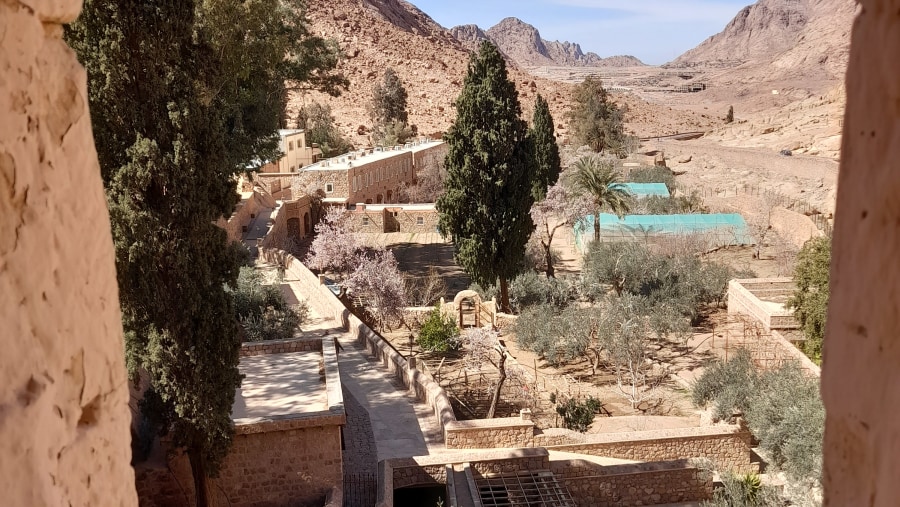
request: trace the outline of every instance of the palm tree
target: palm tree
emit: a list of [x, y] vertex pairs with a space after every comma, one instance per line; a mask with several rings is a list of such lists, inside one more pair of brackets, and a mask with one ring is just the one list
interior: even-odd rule
[[629, 202], [631, 194], [627, 187], [619, 180], [619, 174], [614, 168], [612, 161], [602, 159], [595, 155], [582, 157], [574, 163], [575, 172], [573, 182], [577, 190], [591, 198], [594, 206], [594, 239], [598, 240], [600, 231], [600, 213], [604, 206], [621, 218], [630, 209]]

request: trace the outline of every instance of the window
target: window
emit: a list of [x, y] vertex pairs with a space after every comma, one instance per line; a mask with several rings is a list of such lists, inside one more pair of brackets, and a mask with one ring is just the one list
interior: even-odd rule
[[419, 225], [424, 225], [424, 217], [420, 216], [419, 216], [417, 217], [416, 218], [416, 224]]
[[294, 145], [293, 141], [292, 141], [288, 143], [288, 147], [289, 151], [292, 151], [294, 149]]
[[326, 193], [333, 193], [334, 189], [334, 187], [333, 183], [326, 183], [325, 187]]
[[370, 220], [368, 216], [364, 216], [362, 219], [362, 224], [363, 226], [367, 226], [370, 224]]

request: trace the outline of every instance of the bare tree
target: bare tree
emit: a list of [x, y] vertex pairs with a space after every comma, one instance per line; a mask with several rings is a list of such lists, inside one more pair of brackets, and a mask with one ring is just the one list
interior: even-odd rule
[[536, 226], [532, 239], [538, 241], [544, 253], [544, 265], [547, 277], [555, 277], [553, 262], [552, 242], [557, 231], [563, 227], [572, 227], [579, 220], [591, 213], [593, 206], [589, 198], [569, 191], [560, 182], [548, 188], [545, 199], [534, 204], [531, 209], [532, 219]]
[[435, 266], [431, 266], [426, 276], [417, 277], [404, 275], [404, 283], [409, 301], [414, 306], [431, 306], [446, 294], [447, 288], [446, 284]]
[[499, 373], [499, 380], [494, 384], [490, 407], [486, 417], [489, 419], [493, 418], [500, 399], [501, 390], [508, 377], [514, 377], [518, 378], [524, 375], [516, 368], [507, 367], [508, 350], [499, 339], [499, 333], [489, 328], [472, 328], [465, 331], [459, 340], [467, 352], [464, 358], [464, 363], [468, 369], [479, 371], [488, 363], [494, 365]]
[[756, 243], [756, 247], [755, 258], [760, 259], [761, 255], [761, 249], [772, 230], [772, 217], [774, 209], [778, 206], [780, 200], [776, 194], [769, 192], [764, 192], [757, 200], [752, 214], [748, 223]]
[[658, 381], [653, 379], [650, 357], [650, 347], [654, 337], [649, 319], [639, 308], [639, 298], [628, 295], [610, 299], [606, 315], [601, 324], [600, 331], [603, 336], [602, 340], [608, 348], [609, 357], [613, 367], [619, 392], [636, 408], [640, 403], [651, 397]]
[[399, 199], [401, 202], [420, 203], [435, 203], [444, 192], [444, 182], [447, 176], [447, 172], [443, 160], [437, 160], [433, 163], [425, 164], [423, 168], [417, 175], [417, 180], [415, 184], [410, 185], [402, 184], [399, 190]]

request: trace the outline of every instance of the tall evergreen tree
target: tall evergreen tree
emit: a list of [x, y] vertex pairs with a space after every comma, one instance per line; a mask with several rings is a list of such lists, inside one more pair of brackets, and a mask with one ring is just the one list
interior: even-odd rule
[[521, 109], [514, 84], [509, 80], [504, 59], [495, 46], [486, 41], [470, 60], [462, 91], [456, 101], [457, 118], [445, 136], [449, 148], [445, 163], [447, 171], [446, 192], [436, 203], [440, 215], [440, 231], [451, 236], [454, 243], [456, 260], [477, 284], [491, 285], [499, 281], [502, 308], [509, 308], [508, 280], [521, 272], [524, 266], [525, 245], [534, 227], [529, 211], [534, 201], [532, 193], [535, 171], [528, 144], [526, 123], [521, 118]]
[[618, 155], [623, 155], [626, 148], [627, 140], [623, 127], [623, 112], [614, 103], [610, 101], [606, 90], [599, 79], [589, 76], [575, 88], [573, 95], [573, 107], [569, 114], [569, 118], [575, 139], [580, 143], [588, 146], [595, 152], [611, 151]]
[[546, 195], [548, 188], [558, 181], [561, 166], [559, 150], [556, 140], [553, 119], [547, 102], [542, 96], [538, 94], [534, 109], [532, 125], [529, 131], [530, 143], [533, 150], [533, 156], [536, 172], [532, 191], [535, 201], [541, 201]]
[[[231, 413], [235, 390], [242, 382], [238, 367], [239, 342], [233, 303], [224, 285], [236, 285], [239, 259], [236, 249], [228, 246], [225, 232], [213, 224], [218, 217], [230, 214], [237, 200], [234, 177], [254, 158], [272, 154], [273, 129], [281, 120], [285, 79], [308, 77], [323, 86], [342, 82], [340, 76], [330, 76], [328, 45], [304, 39], [287, 42], [297, 32], [287, 29], [303, 20], [289, 16], [280, 22], [276, 17], [299, 11], [270, 10], [267, 18], [265, 7], [277, 4], [274, 0], [203, 2], [180, 0], [136, 2], [125, 0], [86, 0], [80, 20], [67, 27], [65, 36], [88, 72], [89, 98], [95, 139], [110, 211], [128, 361], [133, 377], [142, 369], [150, 377], [141, 410], [188, 453], [194, 477], [197, 505], [208, 505], [210, 498], [207, 476], [215, 475], [229, 449], [233, 433]], [[311, 60], [326, 65], [320, 69], [308, 68], [301, 51], [285, 52], [283, 48], [323, 47]], [[272, 60], [264, 58], [267, 43], [270, 52], [295, 61], [271, 70]], [[240, 53], [246, 49], [257, 56], [245, 58]], [[241, 27], [223, 26], [224, 18]]]
[[408, 116], [407, 107], [408, 94], [399, 77], [391, 67], [385, 71], [382, 81], [376, 84], [373, 90], [373, 99], [370, 107], [374, 126], [374, 138], [376, 142], [384, 144], [401, 144], [413, 133], [407, 127]]

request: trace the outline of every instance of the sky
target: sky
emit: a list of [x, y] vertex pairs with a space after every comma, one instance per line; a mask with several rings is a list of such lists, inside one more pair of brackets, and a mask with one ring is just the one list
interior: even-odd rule
[[659, 65], [670, 61], [721, 30], [745, 6], [751, 4], [754, 0], [482, 0], [408, 0], [446, 28], [464, 24], [475, 24], [486, 30], [506, 17], [516, 17], [536, 27], [544, 40], [558, 40], [579, 43], [584, 53], [592, 51], [603, 57], [626, 54], [635, 56], [648, 64]]

